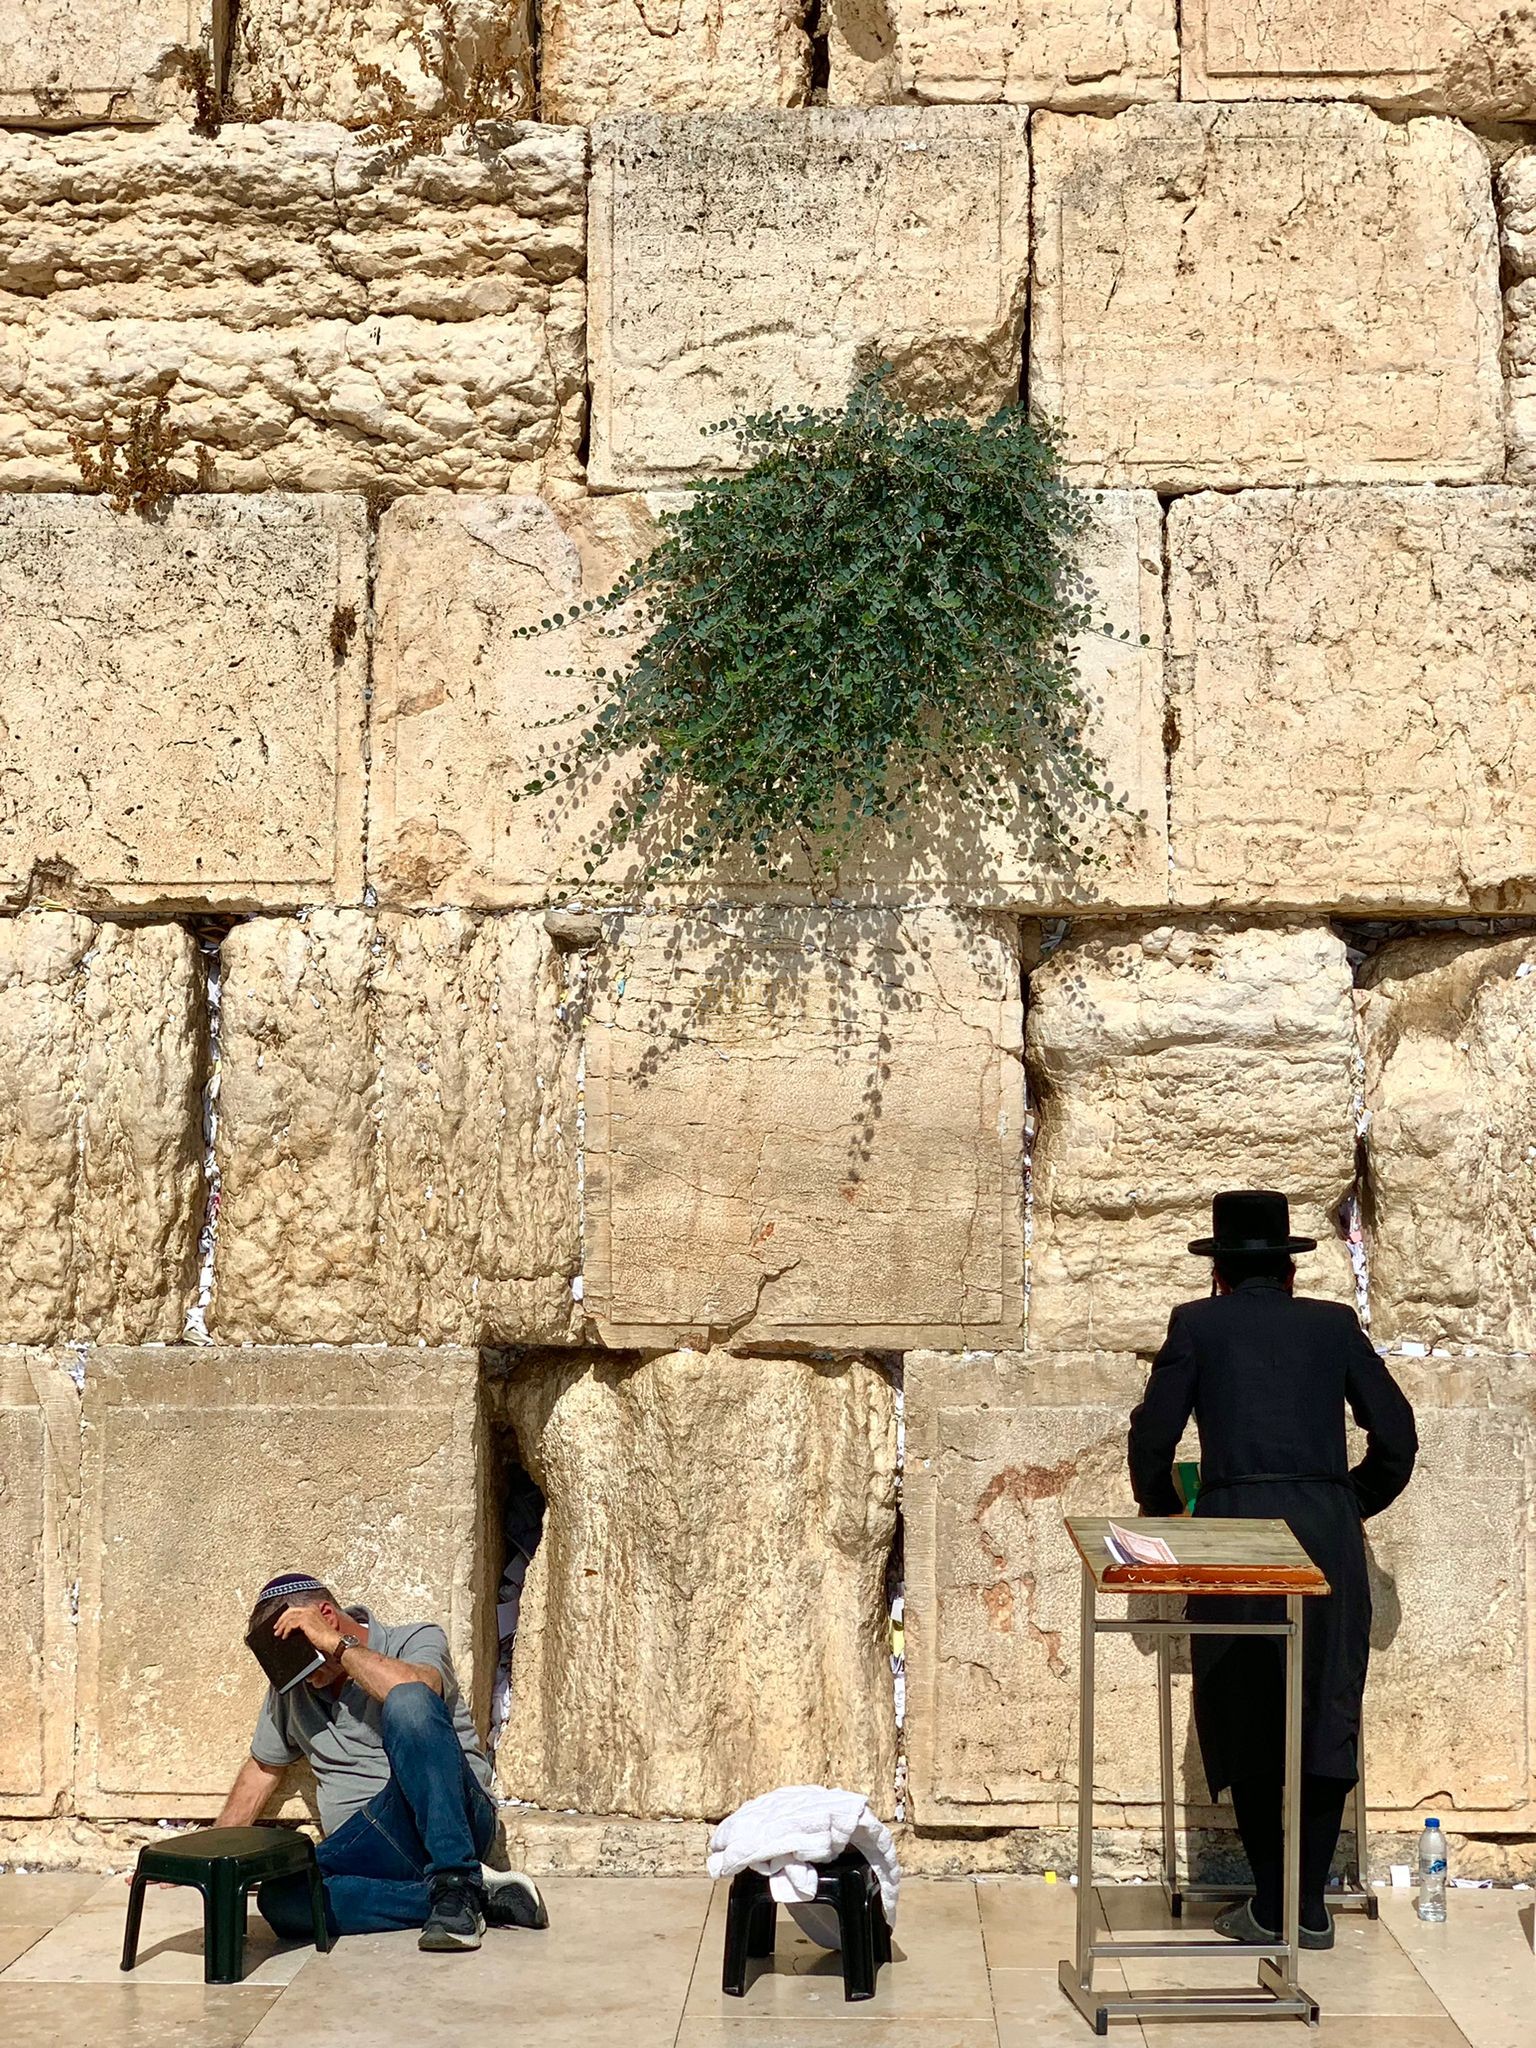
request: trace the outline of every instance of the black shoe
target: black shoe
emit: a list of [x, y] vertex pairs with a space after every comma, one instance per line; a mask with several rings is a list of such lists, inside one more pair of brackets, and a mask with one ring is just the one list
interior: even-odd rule
[[418, 1949], [431, 1952], [474, 1951], [480, 1947], [486, 1923], [483, 1892], [478, 1884], [468, 1879], [440, 1878], [432, 1882], [428, 1916], [418, 1940]]
[[492, 1928], [511, 1927], [546, 1929], [549, 1923], [547, 1910], [541, 1895], [532, 1878], [521, 1872], [499, 1872], [482, 1864], [481, 1873], [486, 1924]]
[[1249, 1900], [1245, 1898], [1217, 1915], [1212, 1931], [1225, 1939], [1244, 1944], [1274, 1944], [1280, 1941], [1280, 1935], [1263, 1927], [1254, 1914]]
[[[1254, 1916], [1250, 1902], [1246, 1898], [1215, 1917], [1214, 1932], [1226, 1939], [1246, 1944], [1266, 1943], [1273, 1944], [1282, 1941], [1282, 1934], [1265, 1929]], [[1330, 1951], [1336, 1942], [1332, 1914], [1325, 1908], [1325, 1926], [1321, 1929], [1309, 1929], [1303, 1923], [1299, 1929], [1299, 1948], [1310, 1951]]]

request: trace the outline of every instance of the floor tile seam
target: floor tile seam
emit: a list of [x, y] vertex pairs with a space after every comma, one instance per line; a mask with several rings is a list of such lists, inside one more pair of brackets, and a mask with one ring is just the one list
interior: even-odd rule
[[[1452, 2028], [1458, 2041], [1466, 2048], [1473, 2048], [1473, 2043], [1454, 2014], [1441, 1997], [1436, 1987], [1383, 1914], [1375, 1923], [1389, 1934], [1398, 1953], [1405, 1959], [1417, 1980], [1423, 1987], [1435, 2004], [1437, 2015]], [[1407, 2017], [1404, 2015], [1383, 2015], [1371, 2014], [1364, 2017]]]
[[25, 1958], [38, 1943], [49, 1935], [60, 1922], [32, 1927], [23, 1922], [20, 1926], [6, 1929], [0, 1932], [30, 1933], [31, 1937], [0, 1971], [0, 1983], [9, 1976], [11, 1970]]
[[992, 2040], [996, 2048], [1001, 2048], [1001, 2033], [993, 1980], [993, 1968], [987, 1937], [985, 1920], [981, 1910], [980, 1887], [973, 1877], [969, 1882], [972, 1899], [976, 1915], [976, 1922], [987, 1986], [988, 2008], [991, 2020]]
[[[1385, 1931], [1397, 1953], [1407, 1962], [1415, 1977], [1423, 1986], [1433, 2000], [1440, 2015], [1450, 2022], [1462, 2036], [1466, 2038], [1454, 2016], [1441, 1998], [1434, 1984], [1421, 1968], [1413, 1954], [1402, 1941], [1386, 1916], [1382, 1913], [1370, 1924]], [[1394, 2018], [1402, 2015], [1387, 2015]]]
[[702, 1958], [705, 1939], [709, 1928], [715, 1896], [715, 1885], [711, 1884], [709, 1891], [705, 1895], [693, 1960], [684, 1986], [681, 2004], [672, 2036], [673, 2048], [679, 2048], [683, 2028], [687, 2021], [697, 1974]]

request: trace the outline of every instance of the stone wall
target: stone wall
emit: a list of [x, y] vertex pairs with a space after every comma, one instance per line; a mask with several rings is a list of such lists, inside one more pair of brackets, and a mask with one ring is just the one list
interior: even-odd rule
[[[1424, 1477], [1371, 1531], [1377, 1622], [1366, 1748], [1375, 1813], [1390, 1833], [1433, 1806], [1459, 1830], [1461, 1868], [1536, 1869], [1532, 1536], [1536, 1497], [1536, 806], [1528, 709], [1536, 682], [1536, 53], [1528, 9], [1427, 0], [1062, 0], [675, 6], [663, 26], [628, 0], [268, 0], [0, 3], [0, 1172], [6, 1219], [0, 1342], [0, 1838], [31, 1854], [109, 1856], [128, 1828], [215, 1812], [257, 1700], [240, 1617], [269, 1570], [310, 1563], [390, 1618], [439, 1615], [483, 1721], [496, 1694], [500, 1484], [515, 1457], [547, 1494], [497, 1762], [523, 1856], [559, 1867], [691, 1867], [706, 1820], [781, 1779], [837, 1778], [907, 1818], [909, 1860], [942, 1869], [1058, 1862], [1075, 1789], [1075, 1603], [1062, 1509], [1126, 1505], [1123, 1427], [1172, 1303], [1205, 1279], [1183, 1250], [1217, 1184], [1272, 1182], [1321, 1243], [1306, 1284], [1362, 1307], [1421, 1410]], [[831, 897], [735, 865], [682, 888], [645, 888], [630, 854], [585, 866], [621, 771], [532, 799], [523, 790], [581, 715], [580, 668], [612, 652], [573, 611], [643, 554], [666, 507], [732, 459], [708, 428], [733, 411], [827, 403], [882, 358], [910, 397], [978, 416], [1021, 395], [1055, 417], [1094, 514], [1083, 566], [1112, 627], [1078, 646], [1096, 742], [1125, 801], [1092, 864], [1066, 868], [1019, 822], [980, 829], [944, 804], [845, 864]], [[1132, 1636], [1105, 1654], [1100, 1789], [1127, 1859], [1154, 1815], [1147, 1647]], [[150, 521], [83, 494], [77, 443], [161, 400], [188, 495]], [[905, 1555], [906, 1716], [897, 1722], [886, 1602]], [[201, 1617], [196, 1657], [165, 1640], [165, 1587]], [[1179, 1692], [1190, 1818], [1212, 1819]]]

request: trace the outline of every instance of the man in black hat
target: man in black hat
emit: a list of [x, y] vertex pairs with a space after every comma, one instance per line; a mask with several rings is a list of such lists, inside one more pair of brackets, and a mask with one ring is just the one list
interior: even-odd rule
[[[1197, 1515], [1284, 1520], [1328, 1579], [1331, 1592], [1304, 1602], [1300, 1942], [1307, 1948], [1331, 1948], [1334, 1933], [1323, 1895], [1346, 1801], [1358, 1774], [1358, 1738], [1372, 1612], [1361, 1522], [1389, 1505], [1408, 1484], [1418, 1448], [1412, 1408], [1347, 1305], [1293, 1296], [1294, 1254], [1315, 1250], [1316, 1239], [1291, 1234], [1286, 1196], [1268, 1191], [1233, 1191], [1213, 1198], [1213, 1236], [1192, 1241], [1189, 1251], [1215, 1260], [1212, 1297], [1176, 1307], [1129, 1431], [1131, 1485], [1143, 1513], [1161, 1517], [1182, 1511], [1172, 1469], [1177, 1445], [1193, 1413], [1202, 1446]], [[1277, 1940], [1282, 1921], [1283, 1655], [1279, 1638], [1200, 1636], [1192, 1640], [1195, 1720], [1205, 1771], [1213, 1796], [1228, 1786], [1255, 1881], [1255, 1896], [1217, 1917], [1217, 1931], [1238, 1941]], [[1284, 1619], [1280, 1600], [1192, 1597], [1188, 1617], [1242, 1622]], [[1365, 1455], [1351, 1470], [1346, 1451], [1345, 1406], [1368, 1437]]]

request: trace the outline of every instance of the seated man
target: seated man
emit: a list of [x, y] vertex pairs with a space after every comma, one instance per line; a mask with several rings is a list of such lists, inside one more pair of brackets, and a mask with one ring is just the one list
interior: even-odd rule
[[[324, 1583], [304, 1573], [287, 1573], [267, 1582], [250, 1617], [252, 1631], [276, 1615], [274, 1635], [302, 1634], [326, 1662], [284, 1694], [269, 1687], [250, 1748], [218, 1818], [218, 1826], [248, 1826], [260, 1816], [287, 1766], [304, 1756], [315, 1771], [323, 1836], [318, 1852], [331, 1931], [340, 1935], [421, 1927], [419, 1947], [433, 1952], [477, 1949], [485, 1926], [545, 1927], [548, 1918], [536, 1885], [522, 1873], [496, 1873], [482, 1864], [498, 1827], [489, 1766], [456, 1681], [444, 1632], [428, 1622], [386, 1626], [361, 1605], [344, 1609]], [[264, 1917], [284, 1938], [310, 1939], [307, 1880], [289, 1877], [261, 1885], [257, 1900]]]

